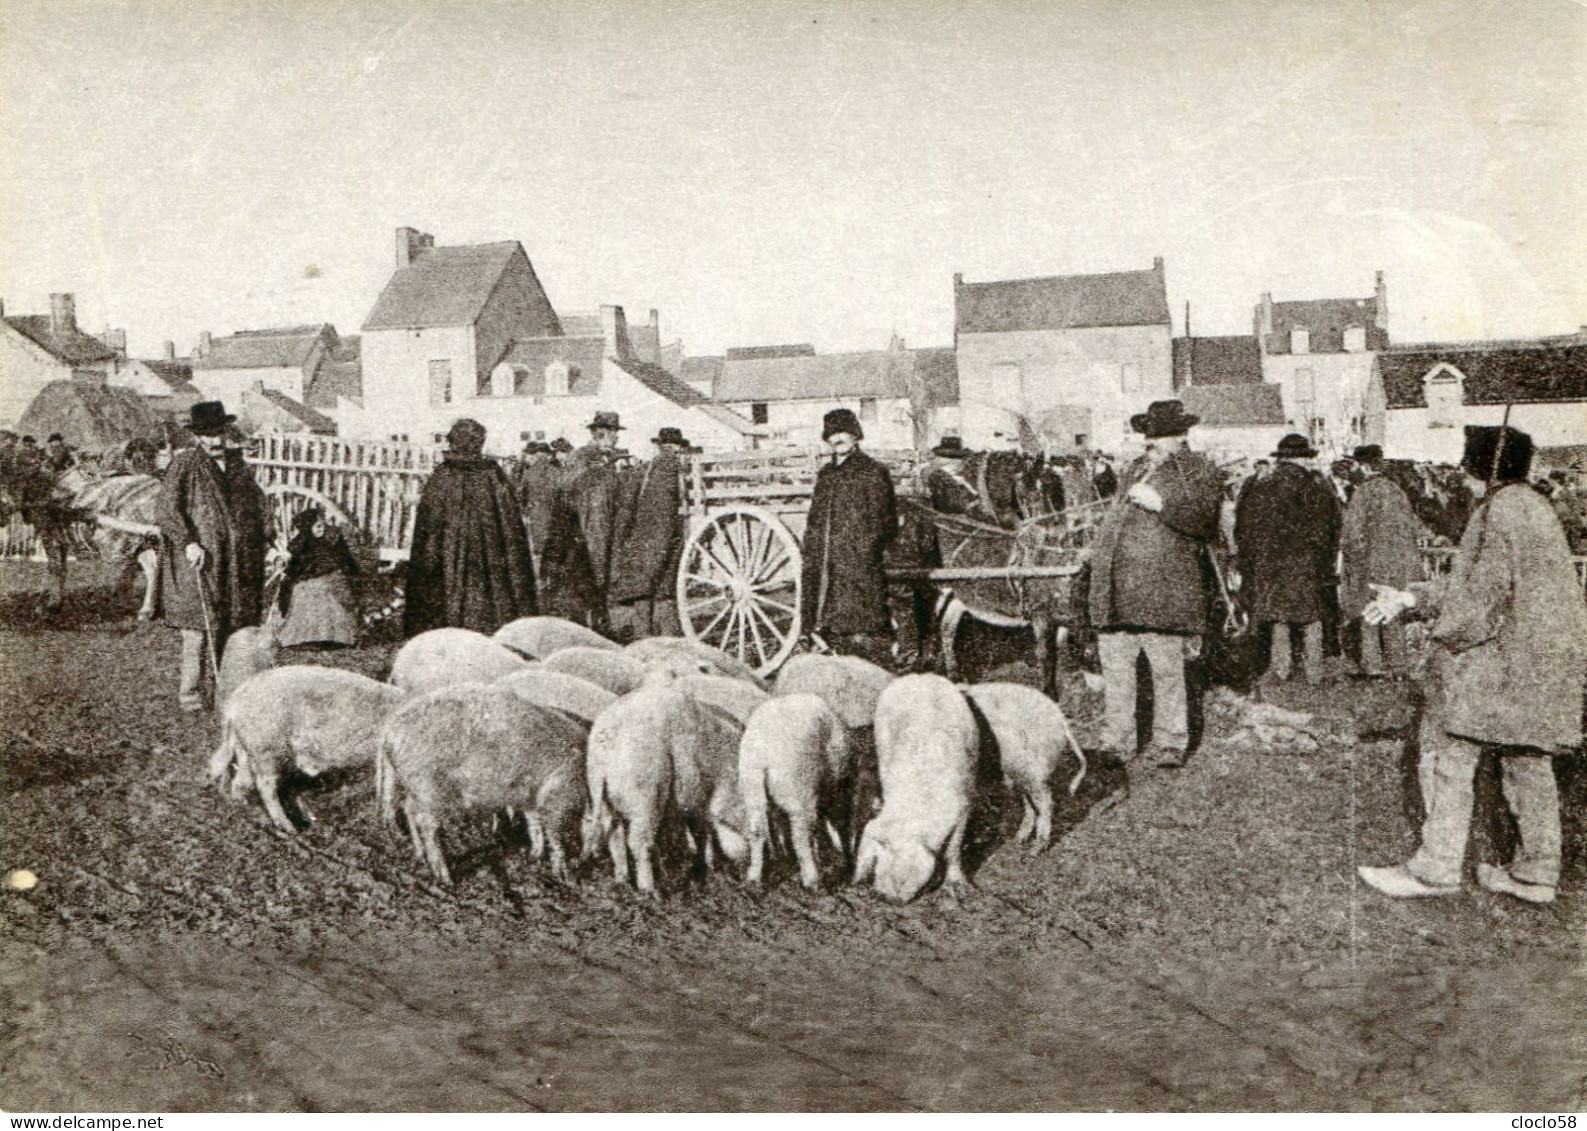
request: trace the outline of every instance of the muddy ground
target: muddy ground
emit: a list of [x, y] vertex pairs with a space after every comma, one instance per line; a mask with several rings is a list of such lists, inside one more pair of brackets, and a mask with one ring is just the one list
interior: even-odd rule
[[[1542, 909], [1474, 890], [1450, 900], [1398, 903], [1377, 897], [1352, 881], [1356, 863], [1397, 861], [1409, 851], [1405, 688], [1347, 683], [1289, 694], [1286, 705], [1317, 713], [1321, 745], [1310, 755], [1233, 746], [1238, 702], [1209, 698], [1203, 747], [1182, 771], [1100, 765], [1063, 809], [1056, 844], [1035, 858], [1008, 841], [1017, 814], [989, 789], [972, 849], [974, 890], [891, 907], [866, 890], [801, 891], [784, 865], [758, 895], [723, 874], [692, 885], [674, 867], [667, 899], [655, 905], [612, 887], [604, 866], [588, 865], [575, 885], [556, 885], [481, 826], [462, 830], [456, 889], [439, 890], [416, 867], [403, 836], [376, 823], [368, 775], [318, 783], [299, 796], [318, 821], [295, 839], [276, 833], [258, 805], [227, 802], [203, 780], [216, 723], [174, 710], [175, 634], [130, 621], [131, 596], [109, 597], [106, 576], [81, 568], [62, 616], [42, 619], [22, 593], [43, 583], [32, 564], [0, 563], [0, 870], [32, 869], [37, 887], [0, 891], [0, 1101], [7, 1111], [690, 1109], [1578, 1110], [1587, 1106], [1587, 872], [1580, 763], [1560, 766], [1568, 813], [1567, 875], [1558, 903]], [[382, 674], [394, 647], [388, 639], [352, 652], [293, 657]], [[973, 647], [980, 675], [1019, 657], [1017, 640], [984, 636]], [[1087, 734], [1097, 705], [1075, 688], [1069, 702]]]

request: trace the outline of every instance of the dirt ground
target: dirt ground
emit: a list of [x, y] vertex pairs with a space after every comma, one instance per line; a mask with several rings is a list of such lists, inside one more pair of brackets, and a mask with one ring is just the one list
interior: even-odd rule
[[[460, 831], [456, 889], [440, 890], [418, 870], [403, 835], [378, 825], [367, 773], [312, 784], [298, 796], [318, 821], [294, 839], [274, 831], [259, 805], [228, 802], [203, 779], [217, 724], [175, 711], [175, 633], [130, 622], [131, 595], [109, 599], [103, 574], [79, 568], [63, 615], [41, 620], [24, 594], [43, 582], [28, 563], [0, 563], [0, 871], [31, 869], [36, 888], [0, 891], [0, 1106], [9, 1111], [308, 1110], [1579, 1110], [1587, 1106], [1587, 871], [1580, 762], [1560, 764], [1567, 809], [1567, 877], [1557, 904], [1541, 909], [1475, 890], [1449, 900], [1401, 903], [1378, 898], [1352, 880], [1356, 863], [1397, 861], [1409, 850], [1405, 688], [1347, 683], [1293, 693], [1284, 703], [1316, 714], [1323, 737], [1315, 754], [1280, 754], [1233, 744], [1235, 700], [1208, 699], [1202, 748], [1182, 771], [1099, 765], [1063, 807], [1055, 846], [1034, 857], [1008, 841], [1018, 812], [989, 788], [972, 841], [973, 890], [895, 907], [860, 889], [803, 893], [783, 864], [760, 895], [722, 874], [692, 885], [672, 868], [667, 899], [654, 904], [612, 887], [606, 866], [589, 863], [573, 885], [558, 885], [480, 826]], [[383, 674], [394, 646], [387, 640], [350, 652], [292, 657]], [[1019, 657], [1016, 641], [985, 636], [970, 647], [980, 675]], [[1086, 735], [1097, 705], [1076, 686], [1068, 702]]]

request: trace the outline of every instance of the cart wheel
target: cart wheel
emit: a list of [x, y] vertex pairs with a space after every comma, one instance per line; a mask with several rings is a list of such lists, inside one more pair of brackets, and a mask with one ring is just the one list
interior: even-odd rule
[[798, 544], [786, 526], [769, 511], [753, 505], [733, 505], [716, 512], [690, 536], [684, 548], [677, 586], [677, 601], [683, 633], [689, 640], [716, 648], [740, 659], [762, 676], [770, 676], [791, 654], [799, 635], [801, 557]]

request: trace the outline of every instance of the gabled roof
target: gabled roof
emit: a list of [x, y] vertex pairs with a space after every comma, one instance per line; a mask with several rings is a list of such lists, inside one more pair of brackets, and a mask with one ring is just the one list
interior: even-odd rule
[[767, 430], [755, 425], [749, 420], [725, 406], [707, 401], [694, 406], [701, 413], [747, 436], [765, 435]]
[[63, 363], [71, 365], [87, 364], [114, 359], [118, 355], [101, 340], [74, 329], [58, 337], [53, 331], [50, 315], [5, 316], [4, 322]]
[[310, 433], [334, 435], [336, 431], [335, 421], [275, 389], [263, 388], [257, 392], [264, 400], [277, 409], [301, 423]]
[[188, 361], [156, 360], [142, 360], [143, 364], [174, 392], [196, 391], [191, 384], [192, 366]]
[[1201, 386], [1247, 384], [1260, 384], [1263, 379], [1260, 344], [1254, 335], [1177, 338], [1172, 342], [1174, 383], [1176, 389], [1190, 385]]
[[474, 324], [515, 256], [527, 257], [517, 240], [485, 244], [439, 247], [422, 251], [408, 266], [395, 270], [363, 326], [364, 330], [395, 329]]
[[1156, 270], [1063, 276], [979, 283], [955, 283], [956, 330], [960, 333], [977, 333], [1051, 330], [1091, 327], [1171, 324], [1163, 275]]
[[269, 368], [301, 368], [308, 360], [316, 345], [323, 340], [329, 343], [335, 341], [335, 329], [329, 324], [322, 324], [236, 332], [228, 336], [213, 339], [206, 356], [192, 358], [191, 365], [194, 370]]
[[1375, 297], [1360, 299], [1325, 299], [1277, 302], [1273, 304], [1272, 333], [1266, 336], [1266, 352], [1270, 354], [1287, 354], [1291, 352], [1290, 336], [1293, 329], [1308, 329], [1308, 353], [1344, 353], [1344, 333], [1347, 328], [1358, 327], [1365, 329], [1366, 351], [1382, 350], [1388, 346], [1387, 331], [1376, 326], [1377, 302]]
[[724, 403], [767, 402], [820, 399], [907, 397], [915, 363], [910, 350], [884, 350], [816, 355], [783, 356], [740, 360], [728, 356], [714, 390], [715, 400]]
[[1210, 427], [1250, 427], [1283, 426], [1286, 422], [1283, 409], [1281, 385], [1273, 383], [1192, 386], [1179, 390], [1178, 395], [1187, 413], [1198, 416], [1200, 425]]
[[720, 356], [705, 356], [703, 357], [684, 357], [681, 362], [679, 373], [680, 378], [688, 382], [705, 382], [714, 391], [724, 369], [724, 358]]
[[950, 347], [942, 348], [924, 348], [910, 351], [915, 360], [916, 377], [924, 386], [928, 408], [954, 407], [960, 403], [960, 397], [956, 350]]
[[660, 366], [632, 359], [614, 360], [614, 363], [649, 389], [681, 407], [687, 408], [709, 403], [709, 399]]
[[741, 347], [727, 348], [725, 359], [729, 361], [770, 359], [777, 358], [814, 356], [816, 351], [813, 345], [808, 343]]
[[1449, 365], [1464, 376], [1463, 403], [1476, 404], [1534, 403], [1587, 401], [1587, 344], [1494, 347], [1486, 343], [1453, 343], [1441, 347], [1411, 350], [1391, 350], [1377, 355], [1388, 409], [1418, 408], [1426, 406], [1423, 381], [1439, 365]]
[[600, 393], [605, 345], [604, 338], [598, 334], [591, 336], [569, 337], [548, 337], [517, 340], [511, 343], [502, 360], [523, 373], [522, 382], [518, 387], [519, 395], [542, 396], [545, 392], [545, 369], [554, 362], [560, 361], [571, 367], [569, 395], [592, 396]]

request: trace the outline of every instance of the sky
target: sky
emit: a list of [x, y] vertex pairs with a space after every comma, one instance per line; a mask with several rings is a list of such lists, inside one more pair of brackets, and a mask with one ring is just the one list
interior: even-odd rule
[[134, 355], [155, 356], [166, 338], [186, 355], [200, 334], [324, 320], [356, 333], [393, 268], [395, 228], [417, 226], [443, 245], [520, 240], [559, 312], [622, 304], [632, 320], [659, 309], [663, 336], [698, 356], [736, 345], [809, 342], [824, 350], [884, 348], [894, 333], [916, 346], [952, 344], [954, 272], [970, 281], [1141, 269], [1163, 256], [1175, 329], [1205, 334], [1249, 332], [1257, 298], [1368, 297], [1377, 269], [1386, 273], [1394, 341], [1563, 334], [1587, 322], [1587, 8], [1573, 0], [1224, 0], [848, 0], [832, 3], [479, 0], [185, 0], [4, 0], [0, 10], [0, 289], [7, 314], [47, 312], [50, 292], [72, 291], [85, 329], [126, 328]]

